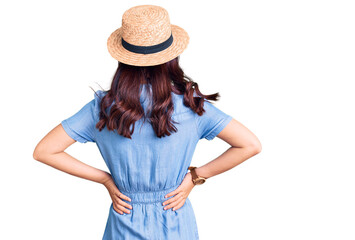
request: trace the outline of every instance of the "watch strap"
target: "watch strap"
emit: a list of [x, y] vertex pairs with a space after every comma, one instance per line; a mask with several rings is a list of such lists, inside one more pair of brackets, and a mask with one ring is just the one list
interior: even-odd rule
[[192, 177], [193, 182], [195, 182], [195, 181], [198, 177], [196, 172], [195, 169], [197, 167], [189, 167], [188, 169], [190, 170]]

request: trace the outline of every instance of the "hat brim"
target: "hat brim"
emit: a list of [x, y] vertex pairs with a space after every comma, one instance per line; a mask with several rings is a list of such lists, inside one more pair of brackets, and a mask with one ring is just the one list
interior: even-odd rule
[[112, 57], [120, 62], [131, 65], [138, 66], [152, 66], [161, 64], [170, 61], [178, 56], [186, 49], [189, 42], [189, 36], [186, 31], [182, 28], [176, 25], [171, 24], [171, 29], [173, 37], [173, 41], [171, 45], [166, 49], [162, 51], [156, 53], [148, 54], [142, 54], [131, 52], [126, 49], [122, 46], [122, 37], [121, 33], [122, 27], [119, 28], [112, 32], [107, 41], [107, 45], [109, 53]]

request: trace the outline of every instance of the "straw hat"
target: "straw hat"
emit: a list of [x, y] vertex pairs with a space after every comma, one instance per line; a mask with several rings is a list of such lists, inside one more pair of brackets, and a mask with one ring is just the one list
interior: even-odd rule
[[189, 41], [189, 37], [186, 31], [181, 27], [171, 24], [167, 10], [159, 6], [151, 5], [140, 5], [131, 8], [125, 11], [122, 18], [122, 26], [114, 31], [109, 37], [107, 43], [108, 50], [111, 56], [120, 62], [136, 66], [151, 66], [161, 64], [170, 61], [182, 53], [186, 48]]

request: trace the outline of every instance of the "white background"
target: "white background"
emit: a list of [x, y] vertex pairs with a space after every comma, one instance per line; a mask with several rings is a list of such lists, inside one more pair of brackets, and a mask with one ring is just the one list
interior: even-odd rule
[[[100, 90], [98, 84], [108, 89], [118, 62], [108, 54], [106, 43], [108, 36], [120, 26], [123, 12], [134, 5], [149, 4], [160, 5], [168, 10], [171, 22], [184, 28], [190, 35], [189, 46], [180, 57], [181, 65], [186, 74], [199, 84], [201, 91], [206, 94], [219, 92], [222, 98], [215, 105], [231, 115], [255, 133], [262, 143], [262, 152], [227, 172], [209, 179], [204, 185], [195, 187], [189, 196], [195, 212], [201, 240], [218, 239], [233, 239], [244, 240], [355, 239], [354, 152], [354, 92], [355, 62], [354, 5], [352, 1], [333, 0], [261, 1], [145, 1], [1, 1], [0, 8], [1, 40], [0, 51], [2, 92], [1, 97], [1, 199], [0, 212], [1, 224], [0, 239], [73, 240], [97, 240], [102, 238], [111, 202], [108, 192], [102, 185], [64, 173], [32, 159], [33, 149], [41, 139], [64, 119], [75, 113], [94, 96], [89, 86]], [[217, 138], [213, 141], [201, 140], [195, 152], [192, 165], [200, 166], [212, 160], [228, 148], [228, 144]], [[101, 169], [107, 169], [96, 145], [76, 143], [66, 151], [81, 161]]]

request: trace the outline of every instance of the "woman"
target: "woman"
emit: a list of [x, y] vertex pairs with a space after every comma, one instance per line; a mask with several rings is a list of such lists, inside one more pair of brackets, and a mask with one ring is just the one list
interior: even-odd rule
[[[122, 27], [113, 32], [108, 39], [108, 49], [113, 58], [120, 61], [109, 91], [100, 90], [94, 93], [93, 99], [72, 116], [64, 120], [40, 141], [34, 152], [35, 159], [70, 174], [103, 184], [109, 192], [112, 202], [103, 238], [104, 240], [129, 239], [173, 239], [194, 240], [199, 238], [194, 212], [188, 197], [194, 187], [203, 183], [209, 178], [232, 168], [261, 151], [261, 146], [256, 136], [240, 123], [217, 108], [207, 100], [217, 100], [220, 94], [204, 95], [199, 91], [198, 85], [185, 75], [179, 65], [179, 55], [186, 49], [189, 39], [188, 34], [180, 27], [170, 24], [168, 13], [164, 8], [152, 5], [143, 5], [130, 8], [123, 14]], [[196, 168], [190, 165], [196, 145], [200, 139], [212, 140], [217, 136], [232, 146], [218, 158], [203, 166]], [[103, 171], [80, 162], [63, 151], [76, 141], [83, 143], [90, 142], [96, 143], [110, 172]]]

